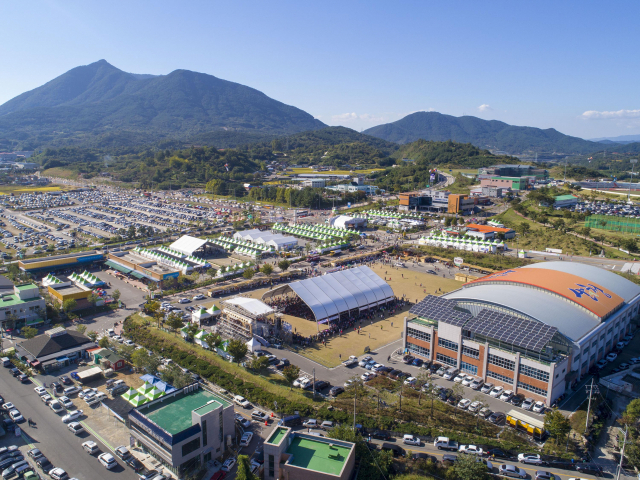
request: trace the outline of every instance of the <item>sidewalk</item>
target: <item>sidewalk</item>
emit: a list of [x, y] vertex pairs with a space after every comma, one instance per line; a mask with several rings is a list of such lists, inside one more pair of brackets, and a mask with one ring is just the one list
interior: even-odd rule
[[172, 479], [178, 480], [178, 477], [174, 473], [167, 469], [162, 466], [161, 462], [152, 456], [143, 452], [138, 447], [134, 447], [129, 449], [134, 457], [140, 461], [148, 470], [155, 470], [160, 473]]

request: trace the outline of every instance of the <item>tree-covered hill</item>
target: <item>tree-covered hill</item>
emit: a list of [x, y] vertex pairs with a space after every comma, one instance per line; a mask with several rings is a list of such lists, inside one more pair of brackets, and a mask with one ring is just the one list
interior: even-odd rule
[[37, 142], [45, 141], [44, 145], [66, 144], [95, 145], [102, 136], [114, 132], [137, 136], [140, 141], [156, 141], [169, 139], [184, 140], [206, 132], [223, 131], [281, 135], [322, 128], [324, 124], [298, 108], [281, 103], [252, 88], [204, 74], [185, 70], [177, 70], [167, 75], [156, 76], [128, 74], [102, 60], [92, 64], [75, 68], [40, 87], [20, 95], [0, 106], [0, 140], [12, 141], [22, 147], [38, 148]]
[[459, 143], [451, 141], [439, 142], [420, 140], [403, 146], [392, 156], [396, 159], [408, 158], [415, 161], [411, 162], [399, 161], [397, 165], [374, 174], [375, 184], [389, 192], [399, 192], [421, 188], [425, 188], [429, 181], [429, 170], [435, 168], [442, 170], [453, 168], [476, 168], [498, 164], [513, 164], [520, 163], [518, 159], [513, 157], [492, 155], [489, 151], [480, 149], [470, 144]]
[[591, 152], [603, 149], [601, 144], [562, 134], [554, 129], [542, 129], [530, 127], [513, 126], [496, 120], [489, 121], [470, 116], [456, 117], [435, 112], [417, 112], [395, 122], [377, 126], [364, 131], [363, 133], [401, 144], [415, 141], [421, 139], [439, 141], [453, 140], [457, 142], [470, 143], [481, 148], [501, 150], [514, 154], [531, 152], [546, 153], [561, 153], [570, 154]]

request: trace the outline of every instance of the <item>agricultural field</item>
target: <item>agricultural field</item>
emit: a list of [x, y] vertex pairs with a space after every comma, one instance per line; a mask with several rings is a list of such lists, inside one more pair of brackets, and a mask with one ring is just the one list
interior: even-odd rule
[[48, 186], [38, 187], [36, 186], [32, 187], [28, 186], [12, 185], [0, 185], [0, 195], [8, 195], [12, 193], [18, 195], [25, 193], [33, 193], [40, 192], [44, 193], [49, 192], [64, 191], [65, 189], [59, 186]]
[[343, 170], [323, 171], [317, 172], [310, 168], [292, 168], [291, 171], [295, 174], [307, 174], [330, 175], [347, 175], [368, 174], [385, 170], [382, 168], [376, 168], [357, 170], [350, 171], [348, 170]]

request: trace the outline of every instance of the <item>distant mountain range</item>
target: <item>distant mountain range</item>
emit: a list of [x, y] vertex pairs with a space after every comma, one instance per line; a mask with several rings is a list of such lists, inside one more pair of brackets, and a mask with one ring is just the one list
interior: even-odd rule
[[554, 129], [542, 129], [530, 127], [513, 126], [497, 120], [485, 120], [471, 116], [456, 117], [435, 112], [416, 112], [395, 122], [377, 126], [364, 131], [363, 133], [401, 144], [412, 142], [419, 139], [439, 141], [451, 140], [464, 143], [470, 143], [480, 148], [503, 151], [513, 154], [536, 153], [552, 153], [565, 154], [588, 153], [602, 149], [602, 144], [563, 134]]
[[621, 136], [611, 137], [607, 137], [591, 139], [591, 141], [607, 144], [615, 144], [613, 143], [621, 144], [625, 144], [637, 142], [640, 142], [640, 135], [623, 135]]
[[160, 76], [133, 74], [122, 71], [103, 60], [87, 65], [74, 68], [38, 88], [20, 95], [0, 106], [0, 139], [22, 141], [28, 138], [36, 143], [67, 142], [85, 142], [96, 137], [121, 138], [129, 142], [141, 141], [146, 142], [164, 139], [181, 139], [216, 131], [283, 135], [322, 128], [324, 124], [298, 108], [279, 102], [252, 88], [204, 74], [185, 70], [177, 70], [167, 75]]

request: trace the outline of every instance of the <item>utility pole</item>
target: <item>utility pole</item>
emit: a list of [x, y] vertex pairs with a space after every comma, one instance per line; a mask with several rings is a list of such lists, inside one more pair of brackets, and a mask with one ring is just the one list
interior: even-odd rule
[[[589, 397], [588, 404], [588, 408], [586, 417], [585, 432], [585, 436], [587, 433], [589, 422], [590, 407], [591, 403], [592, 395], [594, 392], [594, 380], [592, 377], [590, 386], [587, 386], [587, 390]], [[595, 386], [596, 391], [597, 390], [597, 386]]]
[[356, 407], [357, 395], [358, 381], [354, 382], [354, 401], [353, 420], [353, 430], [355, 433], [356, 427], [355, 428], [356, 423]]
[[630, 162], [632, 165], [631, 180], [629, 184], [628, 197], [628, 201], [630, 201], [630, 197], [631, 185], [633, 178], [634, 172], [634, 168], [635, 164], [639, 161], [636, 159], [631, 159]]
[[314, 367], [312, 371], [313, 379], [313, 397], [315, 400], [315, 390], [316, 392], [315, 385], [315, 369]]
[[620, 453], [620, 460], [617, 471], [616, 480], [619, 480], [622, 469], [623, 460], [627, 437], [628, 432], [628, 428], [629, 427], [625, 426], [624, 436], [623, 443]]

